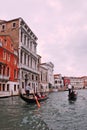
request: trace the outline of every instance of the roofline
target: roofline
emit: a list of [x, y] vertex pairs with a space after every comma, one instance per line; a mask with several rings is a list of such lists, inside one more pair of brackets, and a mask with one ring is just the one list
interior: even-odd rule
[[8, 20], [2, 20], [2, 22], [0, 22], [0, 24], [8, 23], [9, 22], [17, 20], [22, 19], [20, 16], [19, 18], [17, 18], [10, 20], [6, 21]]
[[0, 24], [2, 24], [14, 21], [19, 20], [21, 19], [28, 27], [35, 36], [37, 41], [37, 38], [38, 40], [37, 36], [36, 36], [28, 25], [23, 19], [24, 18], [18, 17], [20, 18], [16, 18], [11, 20], [5, 21], [7, 20], [0, 20], [3, 22], [0, 22]]

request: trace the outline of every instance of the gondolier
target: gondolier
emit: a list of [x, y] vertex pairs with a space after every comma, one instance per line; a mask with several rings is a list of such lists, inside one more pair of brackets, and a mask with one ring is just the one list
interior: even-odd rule
[[73, 85], [71, 91], [70, 89], [70, 94], [68, 95], [69, 99], [69, 100], [74, 101], [77, 99], [77, 93], [78, 92], [74, 91], [74, 87]]
[[69, 94], [70, 95], [72, 87], [72, 86], [69, 82], [68, 86]]
[[30, 91], [30, 82], [26, 87], [25, 89], [27, 97], [28, 95], [29, 97]]

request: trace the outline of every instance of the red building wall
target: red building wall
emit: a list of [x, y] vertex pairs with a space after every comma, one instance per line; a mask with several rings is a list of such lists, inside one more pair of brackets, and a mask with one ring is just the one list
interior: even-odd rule
[[[1, 69], [0, 67], [2, 76], [3, 74], [7, 76], [8, 76], [8, 67], [9, 69], [9, 77], [10, 75], [9, 81], [17, 81], [18, 77], [18, 69], [17, 65], [18, 61], [18, 56], [14, 54], [16, 53], [14, 53], [15, 51], [13, 47], [13, 43], [14, 44], [11, 38], [9, 37], [11, 36], [4, 35], [6, 36], [2, 35], [4, 36], [0, 36], [0, 61]], [[6, 71], [5, 72], [5, 73], [2, 72]]]
[[70, 79], [69, 78], [65, 78], [64, 76], [64, 86], [66, 86], [70, 83]]

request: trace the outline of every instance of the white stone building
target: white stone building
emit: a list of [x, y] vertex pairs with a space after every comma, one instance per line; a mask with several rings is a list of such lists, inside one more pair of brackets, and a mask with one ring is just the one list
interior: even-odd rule
[[53, 91], [57, 91], [62, 89], [64, 86], [62, 76], [61, 74], [54, 74], [54, 84]]
[[18, 19], [14, 19], [7, 21], [1, 21], [0, 23], [0, 27], [1, 31], [2, 29], [4, 30], [0, 32], [0, 34], [3, 34], [10, 35], [10, 36], [14, 42], [14, 48], [18, 50], [18, 57], [19, 61], [18, 65], [19, 71], [19, 84], [23, 91], [24, 93], [25, 91], [25, 87], [29, 82], [31, 85], [31, 86], [35, 92], [37, 90], [39, 85], [38, 84], [38, 80], [39, 76], [38, 67], [37, 68], [38, 64], [37, 47], [37, 38], [36, 36], [30, 28], [25, 22], [22, 18], [16, 18]]
[[40, 65], [40, 91], [45, 92], [49, 92], [48, 81], [48, 69], [47, 68]]
[[26, 86], [29, 82], [31, 86], [35, 92], [38, 90], [38, 85], [39, 87], [38, 81], [39, 77], [38, 64], [37, 47], [37, 38], [30, 28], [29, 27], [23, 20], [24, 19], [19, 19], [19, 24], [20, 22], [19, 26], [20, 30], [19, 31], [19, 61], [20, 77], [20, 83], [21, 87], [25, 89], [25, 87], [23, 86]]
[[50, 89], [54, 86], [54, 76], [53, 72], [54, 70], [54, 66], [52, 62], [48, 62], [46, 63], [42, 63], [41, 66], [45, 67], [48, 71], [48, 85]]
[[70, 77], [70, 82], [72, 86], [74, 86], [75, 89], [82, 88], [83, 84], [83, 80], [81, 78], [77, 77]]

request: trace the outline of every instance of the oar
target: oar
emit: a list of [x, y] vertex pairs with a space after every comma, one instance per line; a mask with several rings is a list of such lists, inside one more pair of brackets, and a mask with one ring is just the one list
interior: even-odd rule
[[41, 105], [40, 104], [36, 96], [35, 95], [34, 93], [34, 97], [36, 101], [38, 107], [40, 108]]

